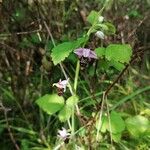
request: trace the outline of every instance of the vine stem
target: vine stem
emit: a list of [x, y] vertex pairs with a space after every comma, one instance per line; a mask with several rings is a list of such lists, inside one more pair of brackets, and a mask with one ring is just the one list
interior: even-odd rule
[[20, 149], [11, 131], [11, 130], [8, 119], [7, 112], [11, 110], [7, 108], [5, 108], [5, 105], [4, 107], [2, 102], [0, 102], [0, 106], [1, 108], [4, 112], [4, 114], [6, 122], [8, 133], [12, 142], [14, 145], [16, 149], [16, 150], [20, 150]]

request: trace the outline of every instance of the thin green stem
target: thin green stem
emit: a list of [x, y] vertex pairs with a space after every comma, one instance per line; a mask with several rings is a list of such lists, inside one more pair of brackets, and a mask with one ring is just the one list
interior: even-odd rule
[[99, 114], [98, 127], [96, 136], [96, 140], [99, 141], [99, 132], [101, 128], [102, 124], [102, 117], [104, 104], [105, 98], [105, 93], [103, 92], [102, 102], [101, 107], [101, 109]]
[[113, 146], [112, 132], [112, 129], [110, 116], [110, 112], [108, 104], [107, 97], [105, 98], [107, 110], [108, 123], [109, 125], [110, 135], [111, 147]]
[[[73, 105], [72, 112], [72, 132], [71, 133], [73, 138], [75, 131], [75, 106], [77, 110], [78, 115], [80, 113], [79, 110], [78, 106], [76, 104], [74, 107]], [[79, 75], [80, 65], [79, 61], [77, 61], [76, 69], [75, 74], [74, 85], [75, 95], [76, 93], [77, 87]]]
[[75, 118], [74, 111], [75, 107], [73, 105], [72, 110], [72, 129], [71, 133], [72, 137], [74, 137], [75, 129]]
[[74, 84], [74, 88], [76, 94], [78, 80], [79, 76], [80, 64], [79, 59], [77, 62], [75, 75]]

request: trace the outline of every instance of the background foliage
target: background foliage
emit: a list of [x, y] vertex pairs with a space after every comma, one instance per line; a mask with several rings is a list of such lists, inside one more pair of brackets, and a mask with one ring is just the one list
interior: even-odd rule
[[[109, 0], [102, 15], [108, 22], [99, 26], [94, 26], [90, 32], [92, 33], [98, 29], [102, 29], [107, 35], [103, 43], [91, 33], [89, 41], [85, 46], [96, 51], [96, 53], [100, 59], [94, 69], [90, 65], [85, 72], [80, 72], [77, 92], [80, 99], [76, 97], [69, 97], [69, 90], [67, 90], [63, 98], [56, 95], [56, 89], [51, 86], [64, 76], [60, 69], [59, 63], [64, 60], [63, 66], [70, 78], [70, 80], [74, 80], [74, 76], [76, 65], [77, 57], [71, 52], [85, 42], [86, 38], [83, 36], [97, 17], [97, 12], [106, 4], [104, 0], [74, 0], [70, 1], [62, 0], [1, 0], [0, 3], [0, 97], [0, 144], [2, 150], [17, 149], [26, 150], [31, 149], [35, 150], [53, 149], [59, 142], [57, 136], [57, 131], [63, 126], [67, 126], [65, 122], [71, 115], [71, 107], [78, 102], [82, 116], [76, 116], [77, 127], [76, 139], [75, 144], [82, 149], [110, 149], [110, 145], [114, 149], [125, 149], [148, 150], [150, 147], [150, 125], [149, 121], [150, 115], [149, 93], [150, 89], [149, 83], [150, 61], [149, 53], [150, 43], [150, 26], [149, 10], [150, 4], [149, 0]], [[100, 132], [99, 142], [95, 142], [96, 132], [99, 128], [99, 124], [98, 120], [91, 124], [91, 120], [98, 111], [96, 104], [101, 102], [102, 94], [117, 78], [118, 80], [109, 93], [107, 99], [107, 103], [104, 107], [102, 118], [103, 122]], [[126, 66], [129, 69], [118, 79], [120, 73]], [[71, 149], [73, 143], [66, 144], [62, 149]], [[48, 107], [44, 112], [37, 105]], [[80, 124], [88, 124], [87, 128], [82, 129]], [[107, 106], [109, 107], [110, 117], [108, 117]], [[49, 105], [44, 105], [45, 101], [49, 101]], [[125, 55], [127, 48], [129, 51], [128, 55]], [[132, 55], [133, 61], [130, 60], [132, 48]], [[53, 95], [53, 101], [48, 100]], [[52, 107], [53, 102], [57, 105]], [[41, 96], [47, 94], [45, 98]], [[68, 99], [66, 103], [64, 99]], [[109, 124], [111, 124], [111, 131], [109, 125]], [[54, 41], [56, 45], [54, 48]], [[111, 135], [113, 143], [111, 141]]]

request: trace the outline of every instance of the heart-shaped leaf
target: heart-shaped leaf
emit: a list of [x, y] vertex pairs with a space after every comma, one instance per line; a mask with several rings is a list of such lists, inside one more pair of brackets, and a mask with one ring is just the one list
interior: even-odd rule
[[131, 49], [130, 45], [126, 44], [110, 44], [106, 49], [105, 57], [110, 61], [111, 60], [117, 61], [123, 63], [129, 63], [129, 62], [131, 58], [132, 53], [132, 49]]
[[55, 95], [57, 94], [49, 95], [51, 94], [47, 94], [39, 98], [36, 102], [40, 108], [48, 114], [51, 115], [60, 110], [64, 105], [64, 98], [61, 96]]

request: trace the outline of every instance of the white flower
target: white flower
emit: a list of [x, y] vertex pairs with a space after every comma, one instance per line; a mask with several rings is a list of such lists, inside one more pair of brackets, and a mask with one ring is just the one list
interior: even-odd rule
[[99, 16], [98, 20], [100, 24], [101, 23], [102, 23], [104, 19], [104, 17], [103, 16]]
[[65, 128], [62, 128], [62, 130], [58, 130], [58, 137], [62, 139], [63, 140], [64, 140], [69, 137], [67, 136], [70, 136], [70, 132], [69, 134]]
[[61, 78], [58, 83], [54, 83], [53, 86], [55, 86], [61, 89], [64, 89], [64, 93], [66, 91], [66, 87], [68, 83], [69, 79], [69, 78], [66, 80], [61, 81]]
[[105, 36], [103, 32], [101, 31], [97, 31], [95, 34], [98, 38], [103, 39], [104, 39]]

